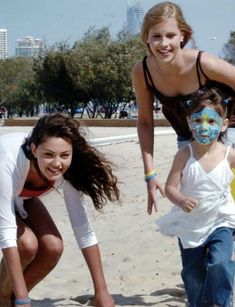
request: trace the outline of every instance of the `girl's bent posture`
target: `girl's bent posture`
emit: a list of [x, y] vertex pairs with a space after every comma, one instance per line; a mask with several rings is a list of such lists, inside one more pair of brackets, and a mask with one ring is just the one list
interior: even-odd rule
[[63, 194], [74, 233], [89, 268], [94, 283], [95, 299], [95, 306], [104, 307], [114, 307], [114, 302], [107, 289], [103, 272], [96, 236], [90, 225], [85, 208], [84, 194], [90, 196], [96, 209], [102, 208], [105, 199], [114, 200], [119, 199], [119, 192], [117, 186], [117, 179], [113, 174], [109, 163], [96, 149], [90, 146], [82, 135], [77, 121], [59, 114], [45, 116], [40, 119], [29, 136], [22, 133], [5, 134], [0, 137], [0, 163], [1, 167], [0, 186], [0, 247], [3, 253], [3, 258], [0, 268], [0, 306], [21, 306], [30, 307], [29, 291], [43, 279], [55, 266], [59, 260], [63, 250], [63, 244], [61, 236], [49, 213], [39, 197], [51, 191], [59, 188], [63, 189]]

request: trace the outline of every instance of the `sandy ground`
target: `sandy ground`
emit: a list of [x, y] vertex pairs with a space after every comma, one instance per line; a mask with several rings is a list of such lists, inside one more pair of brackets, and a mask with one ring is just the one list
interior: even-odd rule
[[[103, 213], [95, 211], [89, 199], [87, 199], [88, 212], [94, 229], [100, 242], [100, 246], [105, 274], [109, 290], [113, 296], [117, 306], [185, 306], [185, 296], [180, 275], [181, 263], [176, 239], [162, 236], [157, 230], [155, 220], [172, 206], [169, 201], [159, 196], [159, 211], [149, 216], [146, 212], [147, 204], [145, 183], [143, 179], [143, 167], [138, 140], [124, 142], [98, 147], [115, 165], [114, 170], [119, 179], [119, 185], [121, 192], [121, 204], [108, 203], [105, 207]], [[89, 273], [81, 253], [78, 248], [73, 235], [64, 203], [62, 197], [57, 192], [53, 192], [44, 199], [63, 237], [65, 245], [64, 253], [57, 267], [38, 285], [31, 292], [32, 306], [37, 307], [68, 306], [92, 306], [91, 298], [93, 293], [93, 288]], [[155, 136], [156, 147], [158, 151], [155, 163], [162, 182], [164, 184], [174, 155], [176, 151], [176, 138], [174, 134]], [[136, 133], [136, 128], [90, 128], [92, 138]], [[0, 134], [13, 131], [29, 131], [30, 127], [0, 127]], [[164, 131], [164, 128], [156, 128], [160, 130]]]

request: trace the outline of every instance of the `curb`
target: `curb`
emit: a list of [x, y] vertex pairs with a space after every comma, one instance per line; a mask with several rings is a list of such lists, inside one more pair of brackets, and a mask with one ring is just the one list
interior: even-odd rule
[[[100, 138], [90, 139], [89, 143], [92, 145], [97, 146], [101, 146], [120, 143], [126, 142], [130, 142], [138, 139], [138, 137], [137, 133], [134, 134], [124, 135], [118, 136], [106, 137]], [[171, 135], [175, 134], [175, 131], [172, 129], [169, 129], [161, 131], [156, 131], [154, 132], [154, 136], [157, 135]]]

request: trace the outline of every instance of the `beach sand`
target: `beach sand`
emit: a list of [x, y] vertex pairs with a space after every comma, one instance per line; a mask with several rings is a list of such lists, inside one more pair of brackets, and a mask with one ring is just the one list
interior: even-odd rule
[[[147, 206], [147, 196], [145, 183], [143, 179], [143, 165], [138, 140], [98, 147], [114, 164], [114, 171], [118, 178], [121, 192], [121, 204], [107, 203], [102, 213], [95, 211], [89, 198], [87, 201], [87, 206], [92, 225], [95, 230], [99, 240], [105, 274], [109, 290], [115, 300], [117, 306], [185, 306], [185, 295], [180, 275], [181, 263], [176, 238], [161, 236], [154, 221], [172, 207], [169, 201], [159, 195], [158, 212], [149, 216], [146, 212]], [[64, 239], [65, 250], [59, 263], [53, 271], [38, 285], [31, 291], [32, 307], [73, 306], [92, 306], [93, 288], [89, 272], [73, 235], [62, 196], [55, 191], [45, 197], [44, 200], [50, 212]], [[157, 151], [156, 164], [162, 184], [164, 184], [174, 155], [176, 151], [176, 138], [175, 134], [156, 136], [155, 140]], [[89, 128], [93, 137], [103, 137], [112, 135], [129, 134], [136, 133], [136, 128]], [[13, 131], [29, 131], [30, 127], [0, 127], [0, 134]]]

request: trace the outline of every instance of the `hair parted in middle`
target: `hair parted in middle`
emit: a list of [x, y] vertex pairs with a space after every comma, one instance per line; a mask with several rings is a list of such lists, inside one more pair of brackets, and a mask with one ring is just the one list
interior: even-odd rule
[[193, 31], [191, 27], [186, 21], [183, 15], [183, 13], [181, 7], [173, 2], [166, 1], [157, 4], [151, 8], [149, 10], [145, 15], [142, 25], [141, 32], [141, 39], [142, 41], [147, 47], [149, 50], [148, 41], [148, 35], [150, 28], [151, 28], [157, 24], [161, 23], [170, 19], [171, 18], [175, 18], [177, 22], [179, 29], [182, 33], [184, 37], [183, 41], [181, 44], [181, 48], [183, 48], [191, 39], [194, 44], [194, 42], [192, 37]]

